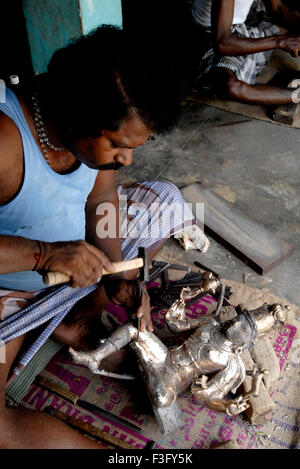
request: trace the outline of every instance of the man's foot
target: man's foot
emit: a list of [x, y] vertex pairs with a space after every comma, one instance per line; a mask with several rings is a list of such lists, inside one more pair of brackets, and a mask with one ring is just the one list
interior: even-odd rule
[[288, 88], [294, 90], [292, 93], [292, 101], [295, 105], [296, 104], [300, 103], [300, 79], [294, 79], [289, 83]]

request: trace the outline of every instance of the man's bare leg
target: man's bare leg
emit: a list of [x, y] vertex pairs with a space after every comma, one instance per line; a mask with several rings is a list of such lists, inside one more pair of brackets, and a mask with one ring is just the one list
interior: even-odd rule
[[275, 86], [258, 84], [256, 85], [250, 85], [237, 79], [234, 73], [230, 70], [221, 67], [214, 70], [207, 75], [206, 82], [210, 82], [216, 94], [221, 98], [228, 98], [232, 100], [247, 103], [257, 104], [269, 106], [287, 104], [292, 103], [292, 96], [293, 90], [286, 88], [282, 88]]
[[9, 342], [6, 347], [6, 363], [0, 363], [0, 449], [99, 449], [100, 447], [97, 443], [82, 435], [54, 417], [41, 412], [18, 408], [8, 408], [5, 404], [5, 387], [9, 371], [16, 356], [23, 342], [24, 336], [22, 336]]

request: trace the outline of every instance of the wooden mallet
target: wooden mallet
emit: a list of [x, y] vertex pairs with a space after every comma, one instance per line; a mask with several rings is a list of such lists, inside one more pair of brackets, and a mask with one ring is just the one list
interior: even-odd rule
[[[111, 263], [115, 266], [115, 271], [112, 273], [103, 268], [102, 276], [107, 275], [114, 275], [117, 273], [128, 271], [131, 270], [140, 269], [141, 280], [147, 281], [149, 274], [149, 266], [147, 253], [145, 248], [139, 248], [139, 257], [133, 259]], [[47, 272], [43, 277], [43, 282], [48, 286], [52, 286], [64, 283], [70, 282], [71, 278], [69, 275], [63, 273], [57, 272]]]

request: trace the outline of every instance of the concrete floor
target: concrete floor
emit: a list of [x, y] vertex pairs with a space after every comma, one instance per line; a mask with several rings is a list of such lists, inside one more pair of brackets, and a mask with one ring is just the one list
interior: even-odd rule
[[184, 251], [174, 239], [168, 241], [167, 248], [174, 256], [187, 262], [198, 260], [219, 273], [225, 278], [243, 282], [243, 272], [248, 274], [246, 282], [260, 288], [267, 288], [279, 296], [295, 304], [300, 305], [300, 235], [300, 154], [300, 130], [247, 118], [200, 104], [186, 103], [183, 116], [177, 128], [167, 136], [158, 136], [154, 141], [150, 141], [135, 151], [133, 166], [118, 171], [118, 182], [129, 182], [164, 178], [176, 183], [179, 187], [198, 181], [209, 185], [211, 189], [232, 203], [243, 212], [277, 234], [294, 248], [294, 253], [286, 260], [263, 276], [257, 274], [232, 254], [211, 239], [211, 246], [206, 254], [202, 254], [198, 251]]

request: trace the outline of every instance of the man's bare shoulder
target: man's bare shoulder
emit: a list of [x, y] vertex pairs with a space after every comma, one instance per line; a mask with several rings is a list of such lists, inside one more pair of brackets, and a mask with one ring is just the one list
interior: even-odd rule
[[20, 134], [14, 122], [7, 116], [0, 111], [0, 205], [9, 202], [18, 192], [22, 184], [23, 176], [23, 148]]

